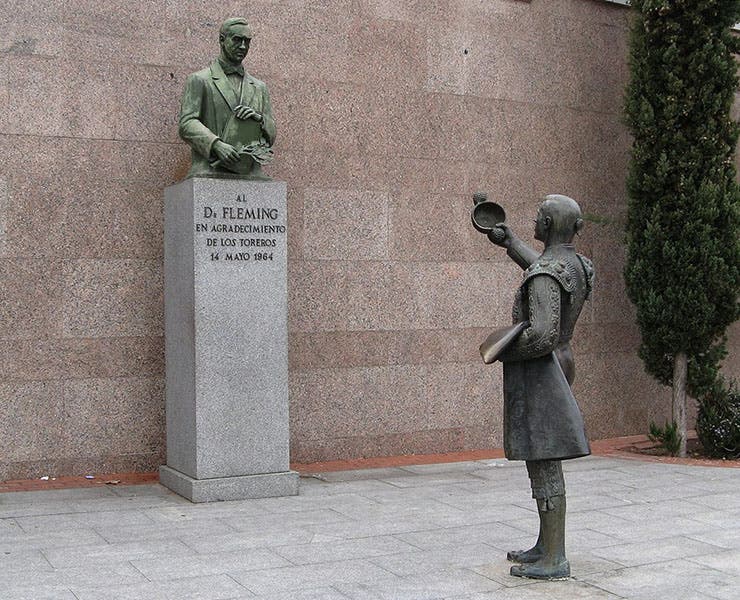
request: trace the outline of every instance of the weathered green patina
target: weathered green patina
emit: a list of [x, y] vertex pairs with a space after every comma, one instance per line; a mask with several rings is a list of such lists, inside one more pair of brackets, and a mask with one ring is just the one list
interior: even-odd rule
[[179, 135], [192, 148], [192, 164], [188, 176], [208, 176], [270, 179], [261, 172], [261, 165], [270, 162], [273, 156], [272, 148], [276, 135], [276, 127], [267, 86], [244, 70], [242, 62], [248, 54], [253, 33], [244, 18], [233, 18], [225, 20], [219, 31], [220, 54], [209, 67], [188, 76], [182, 98], [179, 122]]

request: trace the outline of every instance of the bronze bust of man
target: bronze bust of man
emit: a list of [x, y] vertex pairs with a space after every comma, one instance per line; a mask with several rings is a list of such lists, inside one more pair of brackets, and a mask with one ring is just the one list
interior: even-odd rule
[[[519, 563], [511, 568], [511, 575], [542, 579], [567, 578], [571, 573], [565, 553], [565, 488], [561, 461], [587, 455], [590, 451], [581, 414], [570, 387], [576, 374], [569, 341], [581, 310], [592, 289], [595, 274], [591, 261], [575, 252], [573, 238], [583, 225], [580, 207], [573, 199], [560, 195], [551, 195], [546, 197], [537, 214], [534, 237], [545, 244], [541, 255], [514, 235], [504, 223], [499, 224], [487, 235], [493, 243], [506, 248], [508, 256], [524, 269], [524, 280], [516, 295], [513, 311], [514, 324], [521, 323], [521, 334], [495, 358], [503, 362], [504, 382], [504, 445], [508, 460], [525, 460], [539, 514], [540, 526], [538, 540], [531, 549], [508, 552], [507, 559]], [[485, 343], [480, 352], [486, 352]]]
[[182, 99], [179, 120], [179, 135], [192, 148], [192, 164], [188, 176], [217, 176], [268, 179], [261, 173], [261, 165], [271, 161], [276, 131], [269, 94], [265, 84], [245, 71], [242, 62], [248, 54], [253, 33], [246, 20], [242, 18], [229, 18], [221, 25], [219, 33], [220, 55], [206, 68], [190, 75], [187, 79]]

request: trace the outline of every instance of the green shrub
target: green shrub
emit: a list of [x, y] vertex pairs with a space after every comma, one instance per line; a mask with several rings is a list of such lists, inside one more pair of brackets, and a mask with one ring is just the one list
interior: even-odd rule
[[740, 457], [740, 392], [735, 384], [727, 385], [725, 381], [720, 378], [710, 391], [700, 399], [697, 420], [697, 434], [705, 452], [709, 456], [716, 458], [736, 459]]
[[734, 154], [738, 137], [738, 126], [729, 114], [738, 84], [734, 54], [740, 47], [730, 28], [740, 20], [740, 0], [632, 0], [633, 22], [630, 56], [631, 78], [626, 96], [626, 115], [633, 141], [627, 186], [629, 199], [626, 231], [628, 250], [625, 277], [629, 297], [635, 305], [641, 336], [640, 355], [648, 372], [665, 386], [673, 383], [676, 356], [683, 352], [688, 358], [688, 391], [699, 398], [715, 381], [725, 350], [725, 329], [740, 316], [737, 299], [740, 292], [740, 193], [736, 180]]
[[678, 427], [676, 422], [666, 423], [664, 427], [657, 426], [655, 422], [651, 422], [649, 428], [648, 438], [652, 441], [659, 444], [666, 452], [672, 456], [676, 456], [679, 452], [681, 440], [678, 431]]

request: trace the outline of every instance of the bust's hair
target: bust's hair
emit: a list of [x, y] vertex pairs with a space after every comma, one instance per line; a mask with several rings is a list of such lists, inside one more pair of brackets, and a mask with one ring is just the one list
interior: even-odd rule
[[[238, 24], [247, 26], [249, 28], [248, 22], [245, 18], [241, 17], [233, 17], [225, 20], [222, 24], [219, 30], [219, 36], [225, 36], [228, 32], [231, 27]], [[250, 33], [251, 36], [251, 30]]]
[[545, 200], [542, 205], [543, 212], [552, 219], [552, 223], [555, 230], [567, 235], [571, 240], [573, 235], [579, 231], [583, 225], [581, 209], [576, 201], [566, 196], [554, 194], [546, 196]]

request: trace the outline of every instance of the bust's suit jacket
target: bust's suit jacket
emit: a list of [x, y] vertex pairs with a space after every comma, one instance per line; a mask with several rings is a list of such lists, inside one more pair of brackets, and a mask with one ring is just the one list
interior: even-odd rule
[[240, 99], [234, 91], [217, 58], [209, 67], [188, 76], [182, 98], [179, 122], [179, 136], [192, 147], [192, 164], [188, 176], [212, 173], [221, 171], [210, 166], [210, 162], [216, 158], [210, 154], [213, 144], [220, 136], [235, 108], [240, 105], [250, 106], [264, 117], [261, 126], [263, 136], [269, 145], [273, 144], [276, 132], [268, 90], [265, 83], [251, 76], [245, 70]]

